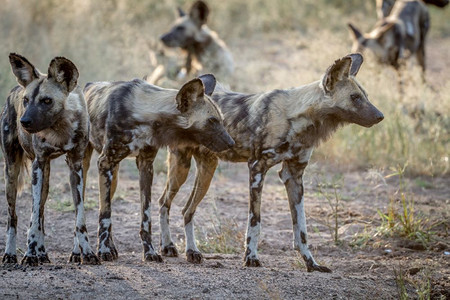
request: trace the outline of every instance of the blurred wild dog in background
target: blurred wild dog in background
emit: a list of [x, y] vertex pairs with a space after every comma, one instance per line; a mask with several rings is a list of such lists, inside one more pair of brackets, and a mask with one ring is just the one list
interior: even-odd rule
[[[186, 61], [184, 67], [178, 75], [179, 79], [183, 79], [186, 75], [192, 74], [194, 75], [201, 71], [203, 73], [212, 73], [223, 81], [228, 79], [232, 74], [234, 69], [232, 56], [224, 42], [218, 37], [217, 33], [209, 29], [206, 24], [209, 14], [209, 9], [205, 2], [201, 1], [195, 1], [187, 15], [181, 8], [178, 8], [179, 17], [174, 23], [171, 29], [160, 37], [161, 40], [165, 46], [180, 48], [186, 51]], [[150, 83], [158, 77], [153, 73], [149, 78]]]
[[74, 235], [74, 247], [69, 261], [95, 264], [100, 263], [89, 244], [84, 212], [84, 196], [87, 170], [83, 164], [83, 158], [89, 137], [89, 120], [86, 105], [81, 88], [77, 84], [79, 73], [75, 65], [68, 59], [61, 57], [53, 58], [48, 68], [48, 75], [41, 74], [26, 58], [17, 54], [9, 54], [10, 64], [19, 84], [10, 92], [1, 116], [1, 144], [4, 155], [5, 164], [6, 197], [8, 204], [8, 218], [6, 247], [3, 263], [17, 263], [16, 249], [17, 217], [15, 210], [16, 198], [23, 182], [22, 178], [26, 169], [28, 160], [32, 160], [32, 215], [27, 239], [28, 247], [21, 264], [34, 265], [50, 262], [44, 244], [44, 208], [49, 191], [50, 161], [64, 154], [70, 170], [70, 181], [76, 217]]
[[153, 247], [151, 235], [151, 193], [153, 174], [153, 162], [159, 148], [167, 146], [176, 152], [179, 147], [196, 147], [202, 145], [213, 152], [226, 150], [235, 144], [223, 126], [223, 117], [216, 104], [209, 98], [215, 87], [216, 81], [213, 75], [207, 74], [186, 83], [178, 90], [161, 88], [138, 79], [132, 81], [87, 83], [85, 90], [91, 124], [90, 144], [85, 157], [85, 164], [88, 166], [94, 148], [100, 154], [98, 161], [100, 198], [99, 203], [98, 254], [100, 259], [108, 261], [118, 258], [118, 253], [112, 238], [111, 202], [117, 186], [119, 165], [122, 160], [129, 156], [136, 157], [136, 162], [139, 172], [139, 178], [141, 205], [141, 227], [140, 234], [143, 246], [143, 260], [161, 262], [162, 258]]
[[181, 186], [186, 180], [190, 167], [191, 157], [195, 159], [197, 167], [195, 185], [188, 201], [183, 209], [186, 243], [187, 260], [199, 264], [203, 258], [196, 245], [194, 233], [194, 214], [198, 205], [205, 195], [208, 189], [219, 159], [232, 162], [247, 162], [249, 170], [249, 188], [250, 196], [246, 248], [244, 260], [246, 266], [260, 266], [257, 250], [261, 223], [261, 195], [266, 172], [278, 163], [283, 163], [279, 175], [286, 188], [293, 225], [294, 248], [300, 252], [309, 271], [331, 272], [328, 268], [317, 264], [308, 248], [304, 205], [303, 174], [314, 148], [321, 142], [327, 139], [341, 125], [352, 123], [369, 127], [383, 120], [383, 114], [369, 102], [366, 93], [355, 78], [364, 58], [359, 54], [351, 54], [338, 60], [330, 66], [321, 80], [296, 88], [284, 90], [274, 90], [266, 93], [246, 94], [226, 91], [218, 87], [211, 97], [219, 105], [224, 115], [224, 125], [237, 144], [232, 148], [219, 153], [213, 153], [204, 147], [188, 147], [169, 152], [169, 161], [168, 178], [164, 192], [159, 200], [160, 206], [161, 246], [163, 255], [176, 256], [177, 251], [171, 238], [169, 226], [169, 212], [172, 201]]
[[[393, 7], [396, 1], [397, 0], [376, 0], [376, 7], [378, 19], [381, 19], [388, 16], [390, 14]], [[449, 4], [449, 0], [423, 0], [424, 3], [436, 6], [442, 8]]]
[[422, 78], [425, 82], [425, 72], [426, 68], [425, 59], [425, 39], [430, 25], [428, 10], [424, 2], [416, 0], [408, 0], [406, 1], [397, 1], [388, 16], [379, 20], [371, 32], [364, 34], [359, 31], [355, 26], [349, 23], [348, 25], [352, 34], [353, 42], [352, 51], [357, 52], [361, 52], [367, 48], [373, 53], [380, 63], [393, 66], [399, 74], [399, 81], [401, 85], [401, 69], [403, 66], [406, 58], [415, 55], [422, 70]]

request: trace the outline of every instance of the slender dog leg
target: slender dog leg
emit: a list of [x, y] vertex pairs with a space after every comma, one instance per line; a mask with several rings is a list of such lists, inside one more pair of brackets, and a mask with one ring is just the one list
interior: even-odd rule
[[28, 249], [21, 262], [23, 264], [37, 266], [39, 262], [44, 263], [50, 262], [44, 246], [44, 235], [45, 231], [44, 226], [44, 209], [49, 189], [50, 162], [48, 158], [36, 158], [32, 167], [32, 192], [33, 202], [30, 226], [27, 237], [28, 245]]
[[70, 182], [75, 210], [76, 219], [74, 233], [78, 246], [78, 253], [73, 252], [69, 260], [75, 262], [80, 260], [80, 250], [81, 252], [81, 261], [85, 264], [99, 264], [99, 261], [89, 244], [88, 235], [85, 220], [84, 206], [85, 186], [85, 172], [82, 167], [83, 163], [81, 157], [69, 155], [68, 153], [66, 161], [70, 169]]
[[151, 217], [151, 193], [153, 177], [153, 161], [158, 151], [156, 148], [146, 147], [140, 151], [136, 159], [136, 162], [139, 172], [140, 197], [141, 203], [141, 224], [140, 235], [142, 242], [144, 252], [143, 253], [143, 260], [150, 261], [162, 262], [162, 258], [155, 250], [152, 244]]
[[171, 150], [168, 154], [168, 172], [166, 186], [162, 195], [159, 200], [160, 212], [160, 225], [161, 231], [160, 246], [162, 255], [170, 257], [174, 257], [178, 256], [177, 250], [171, 238], [169, 223], [169, 215], [171, 204], [179, 189], [183, 185], [186, 180], [191, 164], [192, 150], [187, 149], [185, 150]]
[[110, 261], [118, 258], [118, 253], [113, 241], [111, 233], [112, 228], [111, 217], [111, 202], [117, 186], [117, 179], [119, 167], [119, 164], [122, 158], [126, 156], [107, 156], [103, 153], [99, 157], [98, 162], [100, 195], [99, 208], [99, 217], [98, 240], [98, 255], [101, 260]]
[[186, 239], [186, 254], [188, 262], [198, 263], [202, 262], [203, 257], [196, 245], [194, 230], [194, 215], [198, 205], [204, 197], [208, 190], [216, 168], [218, 164], [218, 159], [214, 154], [194, 153], [194, 157], [196, 160], [197, 168], [196, 177], [193, 190], [188, 201], [183, 209], [184, 222]]
[[[90, 161], [92, 156], [93, 150], [92, 144], [88, 144], [86, 148], [85, 153], [83, 160], [83, 199], [85, 199], [86, 180], [88, 171], [90, 166]], [[81, 262], [81, 252], [80, 245], [75, 229], [74, 234], [74, 247], [72, 251], [72, 253], [69, 259], [69, 262]]]
[[332, 272], [329, 268], [317, 264], [309, 250], [307, 240], [306, 218], [304, 208], [304, 200], [303, 195], [304, 193], [302, 176], [308, 162], [299, 162], [296, 160], [292, 160], [288, 161], [283, 161], [282, 168], [279, 172], [279, 175], [286, 188], [293, 223], [294, 245], [294, 249], [300, 252], [305, 262], [308, 272], [316, 271], [323, 272]]
[[7, 238], [6, 242], [5, 253], [2, 260], [4, 264], [13, 263], [17, 263], [16, 245], [17, 225], [17, 218], [15, 206], [18, 189], [18, 182], [21, 160], [22, 162], [23, 150], [21, 149], [15, 153], [9, 153], [4, 150], [5, 160], [5, 167], [6, 197], [8, 204]]
[[244, 260], [244, 266], [257, 267], [261, 266], [257, 253], [257, 249], [261, 226], [260, 220], [261, 220], [260, 210], [261, 206], [261, 196], [265, 175], [267, 171], [267, 168], [264, 161], [260, 160], [249, 160], [248, 166], [249, 168], [249, 186], [250, 198], [249, 207], [248, 224], [246, 236], [246, 250]]

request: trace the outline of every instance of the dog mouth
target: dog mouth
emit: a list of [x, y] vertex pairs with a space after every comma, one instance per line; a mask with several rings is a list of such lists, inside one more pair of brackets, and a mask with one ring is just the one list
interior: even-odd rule
[[22, 128], [27, 132], [31, 134], [38, 133], [36, 132], [42, 131], [33, 127], [26, 127], [22, 125]]

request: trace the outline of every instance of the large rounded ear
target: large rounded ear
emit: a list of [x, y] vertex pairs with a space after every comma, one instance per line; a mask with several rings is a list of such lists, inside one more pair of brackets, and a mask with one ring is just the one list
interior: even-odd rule
[[350, 72], [350, 68], [352, 63], [352, 59], [349, 55], [335, 61], [333, 65], [328, 68], [323, 78], [322, 83], [324, 89], [327, 94], [333, 91], [337, 83], [342, 80], [349, 77]]
[[207, 20], [209, 13], [209, 9], [207, 5], [202, 1], [197, 1], [191, 7], [189, 15], [191, 19], [195, 22], [198, 27], [200, 27], [207, 22]]
[[363, 56], [359, 53], [353, 53], [348, 55], [351, 59], [352, 60], [350, 70], [350, 75], [355, 76], [356, 76], [363, 62]]
[[196, 78], [184, 84], [176, 96], [177, 108], [181, 113], [184, 113], [191, 109], [191, 108], [194, 103], [199, 97], [203, 97], [204, 93], [204, 86], [201, 79]]
[[40, 74], [38, 70], [24, 57], [20, 55], [15, 53], [10, 53], [9, 58], [10, 62], [12, 71], [16, 78], [18, 83], [23, 87], [25, 87], [34, 80], [39, 78]]
[[211, 96], [214, 91], [216, 84], [216, 79], [214, 75], [212, 74], [205, 74], [198, 77], [202, 82], [204, 86], [205, 92], [206, 95]]
[[78, 76], [79, 78], [79, 73], [75, 65], [69, 60], [63, 57], [55, 57], [50, 63], [48, 70], [48, 79], [53, 79], [62, 86], [63, 89], [70, 93], [74, 89], [77, 84]]
[[362, 33], [354, 26], [350, 23], [347, 24], [354, 39], [357, 40], [361, 38], [362, 37], [363, 37]]

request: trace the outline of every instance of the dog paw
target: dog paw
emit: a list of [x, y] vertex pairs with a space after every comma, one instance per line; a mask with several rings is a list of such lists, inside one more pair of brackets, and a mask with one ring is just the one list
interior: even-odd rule
[[[85, 265], [99, 265], [100, 263], [100, 261], [98, 257], [92, 252], [82, 256], [81, 263]], [[116, 257], [117, 259], [117, 255], [116, 253]]]
[[29, 256], [25, 255], [21, 261], [21, 265], [34, 266], [38, 266], [39, 264], [39, 258], [36, 256]]
[[258, 258], [254, 258], [246, 257], [244, 261], [244, 266], [249, 267], [261, 267], [261, 264], [259, 259]]
[[118, 255], [116, 250], [115, 252], [112, 248], [110, 251], [98, 251], [98, 258], [102, 261], [112, 261], [118, 258]]
[[17, 261], [17, 257], [16, 255], [6, 254], [3, 257], [2, 262], [5, 264], [15, 264], [19, 261]]
[[39, 263], [43, 264], [44, 263], [51, 263], [51, 262], [47, 254], [41, 254], [43, 255], [38, 255], [38, 257]]
[[189, 250], [186, 251], [186, 255], [187, 261], [192, 263], [199, 264], [203, 261], [203, 256], [200, 252], [189, 249]]
[[176, 246], [172, 244], [171, 244], [167, 246], [165, 246], [162, 250], [162, 255], [168, 257], [178, 257], [178, 252]]
[[313, 264], [311, 265], [307, 265], [307, 272], [311, 272], [315, 271], [327, 273], [331, 273], [333, 271], [327, 267], [318, 265], [319, 264]]
[[81, 261], [81, 257], [80, 253], [74, 253], [72, 252], [69, 258], [68, 262], [71, 263], [80, 263]]
[[163, 262], [162, 256], [156, 253], [152, 254], [150, 253], [146, 253], [148, 254], [144, 254], [144, 260], [146, 261]]

